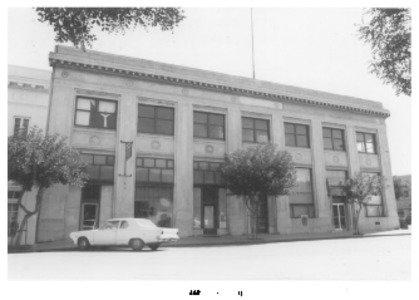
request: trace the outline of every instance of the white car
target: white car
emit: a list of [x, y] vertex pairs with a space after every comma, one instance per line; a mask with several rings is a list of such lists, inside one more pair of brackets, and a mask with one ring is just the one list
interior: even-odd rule
[[163, 242], [175, 242], [179, 240], [178, 229], [172, 228], [164, 228], [158, 227], [148, 219], [136, 218], [113, 218], [105, 222], [97, 229], [71, 232], [69, 236], [78, 247], [83, 250], [88, 248], [90, 246], [129, 246], [134, 250], [142, 250], [146, 245], [152, 250], [156, 250]]

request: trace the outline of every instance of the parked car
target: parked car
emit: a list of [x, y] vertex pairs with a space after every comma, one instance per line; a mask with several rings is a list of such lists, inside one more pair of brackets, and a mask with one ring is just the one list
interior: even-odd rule
[[144, 246], [148, 246], [152, 250], [156, 250], [160, 247], [162, 243], [171, 242], [175, 242], [179, 240], [178, 229], [172, 228], [166, 228], [158, 227], [148, 219], [138, 218], [113, 218], [105, 222], [97, 229], [77, 231], [70, 233], [70, 237], [79, 248], [83, 250], [88, 248], [91, 246], [129, 246], [134, 250], [142, 250]]

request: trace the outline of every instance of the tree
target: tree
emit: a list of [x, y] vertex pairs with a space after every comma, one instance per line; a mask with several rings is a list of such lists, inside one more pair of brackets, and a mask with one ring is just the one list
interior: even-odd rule
[[230, 192], [243, 200], [251, 217], [251, 231], [256, 237], [257, 231], [257, 224], [261, 203], [262, 197], [269, 196], [286, 195], [295, 184], [295, 170], [291, 155], [284, 151], [277, 151], [274, 145], [270, 144], [257, 145], [259, 146], [242, 150], [238, 150], [226, 156], [226, 162], [221, 168], [221, 174]]
[[80, 47], [84, 50], [86, 45], [91, 47], [93, 41], [97, 40], [97, 36], [92, 32], [93, 28], [98, 27], [101, 31], [111, 33], [120, 33], [124, 34], [126, 29], [135, 28], [139, 26], [144, 28], [153, 27], [158, 27], [163, 31], [171, 30], [181, 22], [185, 18], [183, 10], [176, 8], [162, 8], [158, 7], [134, 8], [124, 8], [110, 7], [106, 8], [90, 7], [86, 8], [44, 7], [35, 8], [39, 22], [47, 22], [52, 26], [55, 33], [55, 41], [60, 43], [67, 42], [71, 42], [76, 47]]
[[363, 207], [367, 206], [372, 196], [380, 195], [381, 191], [382, 181], [380, 176], [376, 175], [372, 176], [365, 174], [360, 173], [352, 178], [347, 179], [343, 188], [347, 203], [351, 205], [353, 213], [353, 218], [354, 234], [358, 235], [360, 234], [359, 227], [359, 217]]
[[360, 39], [365, 43], [370, 45], [372, 52], [372, 60], [370, 63], [370, 72], [374, 74], [386, 84], [392, 84], [398, 96], [400, 93], [411, 96], [411, 19], [410, 10], [405, 8], [373, 8], [367, 10], [368, 21], [358, 26], [359, 34]]
[[[24, 216], [15, 233], [13, 239], [16, 246], [20, 244], [21, 235], [27, 224], [29, 218], [38, 213], [46, 189], [55, 184], [69, 184], [79, 186], [83, 186], [87, 178], [87, 174], [84, 171], [85, 164], [80, 160], [79, 153], [68, 145], [65, 138], [57, 134], [51, 135], [44, 135], [42, 131], [34, 126], [27, 135], [13, 135], [8, 138], [8, 179], [13, 181], [22, 187], [22, 192], [18, 199], [19, 208], [23, 210]], [[22, 202], [23, 194], [32, 190], [36, 191], [35, 203], [33, 210], [28, 209]]]

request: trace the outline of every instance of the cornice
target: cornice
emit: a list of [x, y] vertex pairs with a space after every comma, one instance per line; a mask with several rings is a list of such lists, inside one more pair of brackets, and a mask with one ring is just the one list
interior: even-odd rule
[[238, 88], [231, 86], [181, 78], [177, 77], [140, 72], [122, 68], [111, 67], [93, 63], [86, 63], [78, 62], [67, 59], [61, 59], [50, 57], [49, 60], [51, 66], [61, 66], [71, 68], [87, 70], [96, 72], [116, 74], [120, 76], [124, 76], [137, 79], [189, 87], [219, 92], [237, 95], [255, 97], [285, 103], [301, 104], [305, 105], [325, 108], [340, 111], [347, 111], [360, 114], [371, 115], [386, 118], [391, 115], [385, 110], [382, 111], [346, 105], [325, 102], [299, 97], [284, 95], [277, 93], [264, 92], [253, 89]]
[[11, 88], [15, 88], [19, 89], [35, 91], [40, 92], [48, 92], [49, 90], [48, 86], [46, 85], [29, 83], [14, 81], [16, 80], [9, 80], [8, 83], [8, 87]]

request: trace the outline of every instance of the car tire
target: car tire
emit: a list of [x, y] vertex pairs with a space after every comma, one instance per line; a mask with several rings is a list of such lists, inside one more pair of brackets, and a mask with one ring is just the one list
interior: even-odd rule
[[143, 248], [145, 244], [144, 243], [141, 239], [131, 239], [129, 243], [129, 246], [135, 251], [141, 251]]
[[161, 245], [160, 243], [155, 243], [147, 245], [149, 246], [149, 247], [152, 251], [156, 251]]
[[78, 248], [81, 250], [87, 250], [90, 246], [90, 244], [87, 238], [85, 237], [80, 237], [77, 242]]

